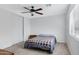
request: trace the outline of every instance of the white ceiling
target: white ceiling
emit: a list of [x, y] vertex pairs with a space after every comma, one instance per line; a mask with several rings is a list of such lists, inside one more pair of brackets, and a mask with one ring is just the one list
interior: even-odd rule
[[[1, 4], [0, 7], [1, 8], [8, 10], [22, 16], [27, 17], [31, 17], [29, 18], [34, 17], [39, 17], [51, 15], [55, 15], [64, 14], [67, 10], [67, 8], [68, 4], [52, 4], [52, 5], [47, 7], [46, 4]], [[43, 10], [38, 12], [42, 12], [44, 15], [33, 14], [35, 15], [33, 16], [32, 16], [28, 13], [23, 14], [20, 12], [26, 11], [28, 11], [23, 8], [24, 7], [28, 7], [33, 6], [31, 5], [35, 6], [36, 10], [38, 8], [43, 8]]]

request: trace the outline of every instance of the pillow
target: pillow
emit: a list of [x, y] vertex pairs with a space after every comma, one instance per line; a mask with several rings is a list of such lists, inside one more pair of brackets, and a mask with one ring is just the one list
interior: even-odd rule
[[51, 34], [40, 34], [37, 36], [50, 36], [51, 37], [55, 35]]

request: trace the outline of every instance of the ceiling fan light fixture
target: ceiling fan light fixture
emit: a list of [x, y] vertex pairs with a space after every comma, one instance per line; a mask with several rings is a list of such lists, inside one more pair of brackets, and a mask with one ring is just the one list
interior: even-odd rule
[[[31, 16], [35, 16], [34, 15], [33, 13], [40, 14], [38, 15], [42, 15], [44, 14], [38, 11], [44, 10], [41, 8], [35, 9], [34, 6], [30, 6], [32, 7], [30, 8], [25, 7], [23, 8], [29, 11], [30, 14], [31, 12]], [[21, 12], [23, 13], [27, 13], [26, 10], [25, 12]]]

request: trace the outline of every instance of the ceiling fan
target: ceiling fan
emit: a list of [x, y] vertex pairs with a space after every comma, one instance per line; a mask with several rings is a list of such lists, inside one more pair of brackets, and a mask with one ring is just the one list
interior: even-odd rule
[[34, 16], [34, 13], [41, 15], [43, 15], [43, 13], [37, 12], [43, 10], [42, 8], [34, 9], [34, 6], [30, 6], [32, 7], [30, 8], [25, 7], [23, 8], [29, 10], [21, 13], [31, 13], [31, 16]]

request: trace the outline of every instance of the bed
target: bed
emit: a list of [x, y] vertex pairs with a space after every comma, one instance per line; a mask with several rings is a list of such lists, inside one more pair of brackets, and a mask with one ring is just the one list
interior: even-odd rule
[[54, 47], [55, 49], [56, 41], [56, 37], [54, 36], [49, 36], [37, 35], [31, 35], [27, 41], [25, 42], [24, 47], [25, 48], [37, 48], [41, 49], [46, 50], [50, 53], [53, 53]]

